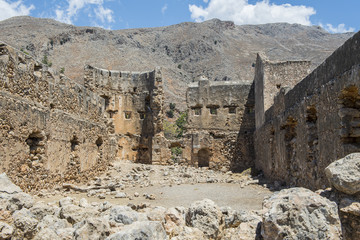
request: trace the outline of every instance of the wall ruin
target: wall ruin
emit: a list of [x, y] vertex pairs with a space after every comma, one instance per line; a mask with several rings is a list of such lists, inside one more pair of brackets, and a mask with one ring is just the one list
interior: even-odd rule
[[6, 44], [0, 43], [0, 148], [1, 170], [5, 172], [19, 185], [24, 189], [32, 190], [51, 187], [54, 183], [69, 182], [80, 182], [106, 169], [116, 153], [116, 144], [114, 137], [109, 133], [104, 121], [103, 115], [105, 108], [104, 99], [80, 85], [72, 81], [63, 75], [56, 75], [49, 69], [29, 56], [16, 50]]
[[105, 99], [106, 108], [105, 111], [110, 123], [113, 125], [119, 148], [117, 157], [121, 160], [129, 160], [135, 162], [151, 164], [162, 164], [167, 161], [163, 156], [162, 143], [164, 140], [162, 129], [163, 123], [163, 95], [162, 76], [160, 68], [150, 72], [131, 72], [106, 70], [90, 66], [86, 66], [84, 80], [85, 86], [92, 91], [97, 93]]
[[188, 142], [191, 154], [190, 164], [201, 167], [208, 167], [218, 169], [224, 168], [240, 171], [253, 166], [252, 161], [254, 157], [253, 141], [254, 121], [255, 123], [253, 87], [251, 83], [243, 82], [244, 83], [226, 81], [224, 82], [213, 82], [201, 77], [200, 80], [189, 85], [187, 92], [188, 117], [187, 136]]
[[[266, 112], [262, 121], [261, 115], [263, 113], [261, 108], [256, 108], [256, 117], [261, 116], [256, 120], [257, 128], [255, 135], [256, 165], [268, 178], [281, 181], [292, 186], [302, 186], [312, 189], [328, 186], [324, 170], [330, 163], [350, 153], [359, 151], [360, 147], [360, 126], [360, 98], [359, 94], [360, 80], [360, 34], [358, 33], [337, 50], [321, 65], [291, 89], [281, 88], [274, 100], [274, 104]], [[257, 93], [261, 93], [264, 84], [265, 74], [261, 69], [263, 68], [261, 61], [257, 61], [255, 80], [255, 88], [261, 91], [256, 91], [256, 101], [262, 101], [258, 104], [264, 104], [264, 100]], [[275, 71], [272, 77], [277, 78]]]

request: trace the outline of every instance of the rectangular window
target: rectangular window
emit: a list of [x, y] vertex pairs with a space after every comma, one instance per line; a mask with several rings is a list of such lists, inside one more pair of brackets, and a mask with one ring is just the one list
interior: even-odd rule
[[145, 113], [143, 112], [139, 112], [139, 117], [141, 120], [145, 119]]
[[216, 115], [217, 113], [217, 108], [211, 107], [210, 110], [210, 114], [212, 115]]
[[201, 115], [201, 108], [194, 108], [194, 115], [198, 116]]
[[128, 112], [124, 112], [125, 119], [131, 119], [131, 112], [127, 111]]
[[229, 114], [236, 114], [236, 107], [229, 107]]

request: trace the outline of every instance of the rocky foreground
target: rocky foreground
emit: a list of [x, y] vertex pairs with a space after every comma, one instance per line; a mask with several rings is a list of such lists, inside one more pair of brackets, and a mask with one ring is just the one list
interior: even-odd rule
[[[189, 207], [177, 206], [167, 208], [146, 203], [122, 205], [111, 203], [106, 198], [125, 198], [129, 199], [139, 197], [136, 193], [129, 195], [126, 189], [138, 183], [171, 185], [176, 184], [223, 181], [245, 186], [259, 182], [248, 175], [239, 175], [177, 166], [160, 170], [153, 166], [137, 165], [122, 170], [117, 179], [113, 174], [120, 171], [116, 166], [104, 176], [95, 179], [86, 186], [67, 184], [61, 189], [51, 192], [44, 191], [38, 194], [44, 198], [51, 195], [65, 196], [71, 192], [78, 192], [96, 196], [99, 201], [91, 203], [86, 197], [79, 199], [68, 197], [62, 197], [55, 201], [46, 203], [24, 192], [10, 181], [5, 174], [0, 174], [0, 239], [139, 239], [159, 240], [172, 239], [227, 239], [231, 240], [242, 239], [360, 239], [360, 203], [359, 199], [360, 165], [360, 155], [353, 154], [332, 164], [326, 169], [327, 175], [334, 188], [315, 192], [302, 188], [281, 189], [264, 200], [262, 210], [235, 210], [229, 207], [218, 207], [210, 198], [193, 202]], [[150, 201], [158, 196], [149, 193], [145, 198]]]

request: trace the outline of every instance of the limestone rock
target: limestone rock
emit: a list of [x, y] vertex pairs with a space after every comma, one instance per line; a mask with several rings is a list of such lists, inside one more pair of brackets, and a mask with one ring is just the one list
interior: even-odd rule
[[55, 232], [55, 231], [49, 228], [43, 228], [37, 233], [33, 239], [34, 240], [62, 240]]
[[64, 198], [63, 198], [59, 200], [59, 206], [62, 207], [73, 204], [74, 202], [74, 200], [72, 198], [68, 197]]
[[164, 207], [158, 206], [157, 207], [151, 208], [149, 208], [145, 210], [145, 214], [147, 215], [148, 220], [153, 221], [157, 221], [162, 222], [164, 221], [164, 217], [166, 209]]
[[223, 222], [222, 214], [219, 208], [213, 201], [208, 199], [203, 199], [205, 200], [195, 202], [191, 205], [186, 215], [186, 225], [188, 226], [197, 228], [204, 232], [207, 237], [216, 238], [221, 230]]
[[126, 225], [132, 224], [134, 222], [139, 221], [143, 221], [147, 220], [146, 215], [141, 213], [139, 213], [133, 210], [129, 207], [125, 206], [114, 206], [110, 211], [110, 215], [109, 217], [110, 221], [114, 221], [118, 223], [122, 223]]
[[264, 201], [263, 205], [267, 210], [263, 217], [261, 233], [264, 239], [267, 240], [283, 239], [287, 237], [291, 237], [291, 239], [341, 239], [341, 227], [336, 204], [328, 200], [305, 188], [291, 188], [277, 192]]
[[24, 208], [18, 211], [14, 212], [13, 216], [14, 220], [14, 224], [16, 228], [15, 233], [16, 237], [21, 238], [30, 238], [30, 239], [35, 235], [36, 231], [36, 227], [38, 223], [38, 220], [36, 220], [35, 216], [28, 210]]
[[33, 206], [34, 202], [33, 198], [30, 195], [23, 192], [19, 192], [19, 193], [12, 194], [10, 199], [9, 200], [10, 204], [7, 208], [11, 211], [21, 210], [23, 208], [30, 208]]
[[14, 232], [14, 230], [12, 226], [4, 222], [0, 221], [0, 239], [10, 239], [12, 236]]
[[68, 220], [58, 218], [52, 215], [47, 215], [38, 223], [37, 228], [38, 231], [41, 231], [42, 229], [49, 228], [55, 231], [56, 232], [57, 230], [71, 227], [71, 224], [66, 221]]
[[46, 216], [55, 214], [55, 209], [51, 207], [44, 203], [38, 202], [33, 207], [29, 209], [33, 215], [34, 215], [37, 220], [41, 220], [42, 219]]
[[347, 194], [351, 195], [360, 192], [360, 153], [352, 153], [343, 158], [336, 161], [330, 164], [325, 170], [326, 175], [330, 183], [338, 190]]
[[63, 240], [73, 239], [74, 234], [75, 230], [74, 228], [64, 228], [62, 229], [58, 229], [56, 232], [57, 235]]
[[92, 208], [85, 209], [81, 207], [75, 205], [69, 204], [71, 205], [67, 205], [61, 208], [60, 212], [60, 216], [62, 219], [66, 219], [69, 223], [74, 224], [80, 222], [86, 218], [95, 217], [99, 214], [99, 212]]
[[178, 234], [174, 235], [172, 235], [171, 240], [195, 240], [206, 239], [206, 237], [203, 232], [196, 228], [189, 227], [185, 226], [181, 226], [183, 227], [179, 227]]
[[358, 200], [353, 199], [349, 198], [343, 198], [345, 199], [341, 199], [339, 206], [340, 211], [339, 212], [342, 225], [343, 229], [343, 233], [344, 239], [358, 239], [360, 235], [360, 201]]
[[184, 216], [178, 208], [169, 208], [165, 213], [165, 222], [164, 227], [166, 231], [169, 235], [178, 235], [177, 231], [179, 230], [179, 226], [185, 226], [185, 220]]
[[10, 179], [9, 179], [5, 173], [1, 173], [3, 174], [0, 174], [0, 193], [6, 193], [10, 194], [22, 192], [22, 191], [19, 187], [12, 183]]
[[75, 228], [76, 228], [74, 235], [76, 240], [96, 239], [100, 239], [98, 240], [104, 239], [110, 235], [110, 227], [108, 222], [101, 218], [89, 218], [85, 220], [77, 224], [76, 224]]
[[167, 239], [166, 233], [161, 223], [156, 221], [139, 221], [127, 226], [121, 231], [114, 234], [105, 239], [108, 240], [132, 240], [136, 239], [147, 240], [163, 240]]

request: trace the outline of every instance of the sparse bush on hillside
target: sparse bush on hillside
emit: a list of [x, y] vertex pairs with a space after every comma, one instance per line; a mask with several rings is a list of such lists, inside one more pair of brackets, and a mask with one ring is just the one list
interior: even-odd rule
[[47, 55], [45, 54], [41, 62], [44, 64], [48, 65], [50, 68], [52, 66], [52, 62], [49, 61]]

